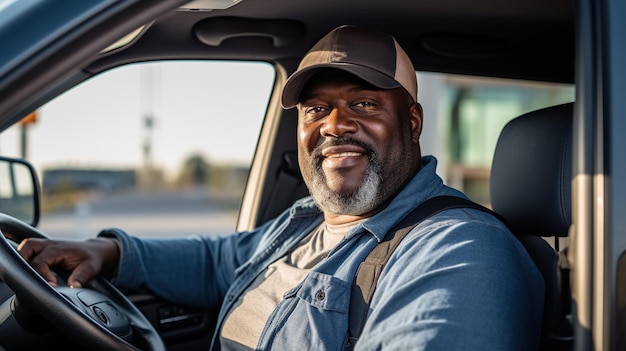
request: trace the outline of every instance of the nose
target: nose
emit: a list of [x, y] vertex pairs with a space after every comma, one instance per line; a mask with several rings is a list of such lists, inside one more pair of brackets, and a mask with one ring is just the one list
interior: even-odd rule
[[331, 136], [337, 137], [343, 135], [347, 133], [352, 133], [356, 132], [358, 128], [358, 124], [354, 118], [349, 112], [344, 109], [335, 107], [325, 119], [320, 129], [321, 135], [326, 137]]

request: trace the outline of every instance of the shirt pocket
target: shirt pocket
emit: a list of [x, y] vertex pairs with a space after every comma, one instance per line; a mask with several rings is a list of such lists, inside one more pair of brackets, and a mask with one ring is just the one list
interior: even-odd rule
[[271, 328], [275, 328], [274, 332], [262, 349], [275, 350], [297, 350], [336, 351], [343, 350], [348, 328], [348, 317], [351, 283], [332, 276], [316, 272], [310, 272], [300, 285], [285, 294], [283, 304], [279, 305], [278, 312]]
[[311, 306], [322, 310], [343, 313], [348, 313], [351, 293], [351, 283], [330, 275], [317, 272], [310, 272], [303, 281], [299, 288], [291, 291], [287, 295], [295, 293], [298, 298], [306, 302]]

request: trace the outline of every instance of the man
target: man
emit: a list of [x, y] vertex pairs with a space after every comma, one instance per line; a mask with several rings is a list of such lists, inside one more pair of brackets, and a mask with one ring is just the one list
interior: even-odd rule
[[[417, 100], [417, 81], [411, 61], [392, 36], [345, 25], [328, 33], [304, 57], [297, 71], [287, 81], [282, 96], [284, 108], [298, 107], [298, 155], [302, 175], [313, 197], [298, 200], [289, 210], [253, 231], [220, 238], [199, 237], [165, 240], [133, 238], [119, 229], [105, 229], [96, 239], [81, 243], [28, 240], [20, 245], [19, 251], [48, 281], [56, 282], [49, 268], [58, 264], [73, 272], [68, 283], [79, 287], [99, 273], [111, 277], [116, 285], [129, 289], [148, 289], [169, 300], [200, 306], [221, 308], [213, 350], [343, 350], [347, 340], [351, 286], [358, 267], [365, 257], [405, 215], [428, 198], [440, 195], [465, 196], [445, 185], [435, 172], [436, 160], [431, 156], [421, 157], [419, 139], [422, 129], [422, 109]], [[502, 223], [489, 214], [471, 209], [454, 209], [437, 214], [416, 226], [397, 247], [380, 277], [363, 332], [355, 347], [362, 350], [531, 350], [537, 348], [543, 301], [542, 278], [522, 246]]]

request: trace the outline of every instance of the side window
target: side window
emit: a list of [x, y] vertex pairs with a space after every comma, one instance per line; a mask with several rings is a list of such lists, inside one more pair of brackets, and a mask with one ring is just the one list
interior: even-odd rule
[[24, 156], [39, 170], [42, 186], [42, 217], [38, 228], [54, 238], [81, 239], [92, 237], [103, 227], [119, 227], [136, 236], [184, 236], [194, 234], [225, 234], [234, 231], [238, 212], [250, 165], [275, 78], [274, 68], [266, 63], [251, 62], [195, 61], [178, 61], [137, 64], [111, 70], [89, 80], [51, 101], [36, 112], [36, 121], [14, 127], [12, 142], [4, 138], [0, 143], [3, 154], [8, 154], [13, 146], [16, 156]]
[[420, 100], [424, 109], [424, 131], [421, 138], [423, 154], [434, 154], [439, 159], [438, 172], [447, 184], [463, 191], [475, 201], [490, 206], [489, 187], [490, 167], [499, 133], [508, 121], [525, 113], [548, 106], [574, 101], [575, 92], [573, 85], [532, 82], [507, 79], [497, 79], [422, 72], [417, 72], [420, 83]]

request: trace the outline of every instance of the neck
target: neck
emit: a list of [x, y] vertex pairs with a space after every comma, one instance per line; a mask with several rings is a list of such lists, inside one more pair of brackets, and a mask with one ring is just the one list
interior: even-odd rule
[[369, 218], [379, 212], [383, 208], [380, 208], [361, 215], [355, 215], [337, 214], [328, 212], [324, 212], [324, 216], [325, 222], [334, 225], [339, 225], [346, 224], [357, 221]]

